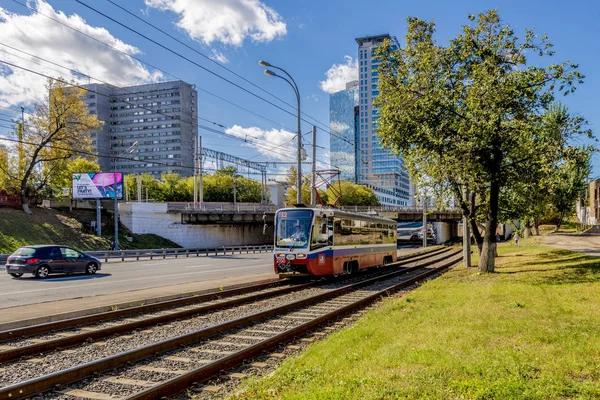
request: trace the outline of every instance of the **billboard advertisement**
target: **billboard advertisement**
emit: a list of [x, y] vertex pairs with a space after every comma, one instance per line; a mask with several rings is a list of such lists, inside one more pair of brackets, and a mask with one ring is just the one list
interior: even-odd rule
[[74, 173], [72, 177], [72, 193], [73, 199], [114, 199], [115, 195], [120, 200], [123, 196], [123, 174], [119, 172], [106, 173], [100, 172], [98, 173]]

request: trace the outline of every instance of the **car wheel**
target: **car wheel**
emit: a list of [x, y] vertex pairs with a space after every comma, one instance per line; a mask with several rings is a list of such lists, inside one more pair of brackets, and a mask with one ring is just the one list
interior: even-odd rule
[[39, 266], [35, 273], [35, 278], [42, 279], [47, 278], [50, 272], [49, 268], [46, 266]]
[[97, 268], [96, 264], [92, 263], [91, 263], [87, 265], [86, 270], [86, 274], [95, 274], [97, 270]]
[[11, 273], [9, 274], [15, 278], [19, 278], [24, 274], [22, 273]]

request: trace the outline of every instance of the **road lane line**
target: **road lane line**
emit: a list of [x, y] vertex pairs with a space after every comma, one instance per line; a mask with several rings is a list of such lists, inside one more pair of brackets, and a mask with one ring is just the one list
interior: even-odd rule
[[[138, 281], [153, 279], [164, 279], [170, 277], [189, 275], [200, 274], [204, 274], [214, 272], [219, 272], [235, 270], [256, 268], [258, 266], [248, 266], [246, 267], [239, 267], [219, 269], [200, 271], [190, 272], [175, 274], [170, 274], [166, 276], [147, 277], [143, 278], [119, 280], [115, 281], [109, 281], [78, 285], [74, 286], [70, 286], [54, 287], [42, 289], [21, 291], [17, 292], [3, 293], [0, 296], [20, 294], [27, 293], [32, 293], [52, 290], [69, 289], [74, 289], [82, 287], [104, 285], [104, 284], [108, 285], [118, 283]], [[179, 283], [172, 283], [168, 285], [175, 285]], [[180, 282], [183, 283], [189, 283], [187, 282]], [[270, 265], [269, 263], [264, 265]]]

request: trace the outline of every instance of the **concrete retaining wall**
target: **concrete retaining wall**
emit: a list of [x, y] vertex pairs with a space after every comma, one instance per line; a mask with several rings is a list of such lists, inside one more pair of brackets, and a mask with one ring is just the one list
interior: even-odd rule
[[440, 244], [458, 236], [458, 223], [438, 222], [433, 222], [432, 224], [434, 229], [437, 231], [436, 244]]
[[268, 226], [264, 235], [262, 225], [249, 224], [243, 225], [239, 224], [199, 225], [181, 223], [181, 216], [177, 214], [167, 214], [167, 203], [123, 203], [118, 205], [121, 222], [135, 234], [145, 234], [150, 233], [159, 235], [168, 239], [183, 247], [194, 247], [201, 248], [221, 246], [273, 244], [273, 226]]

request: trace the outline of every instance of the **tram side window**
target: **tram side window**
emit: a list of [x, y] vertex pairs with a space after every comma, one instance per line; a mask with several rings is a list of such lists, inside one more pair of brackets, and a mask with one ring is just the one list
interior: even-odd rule
[[333, 233], [329, 231], [327, 219], [316, 216], [314, 223], [311, 238], [311, 250], [327, 246], [331, 246], [333, 238]]

